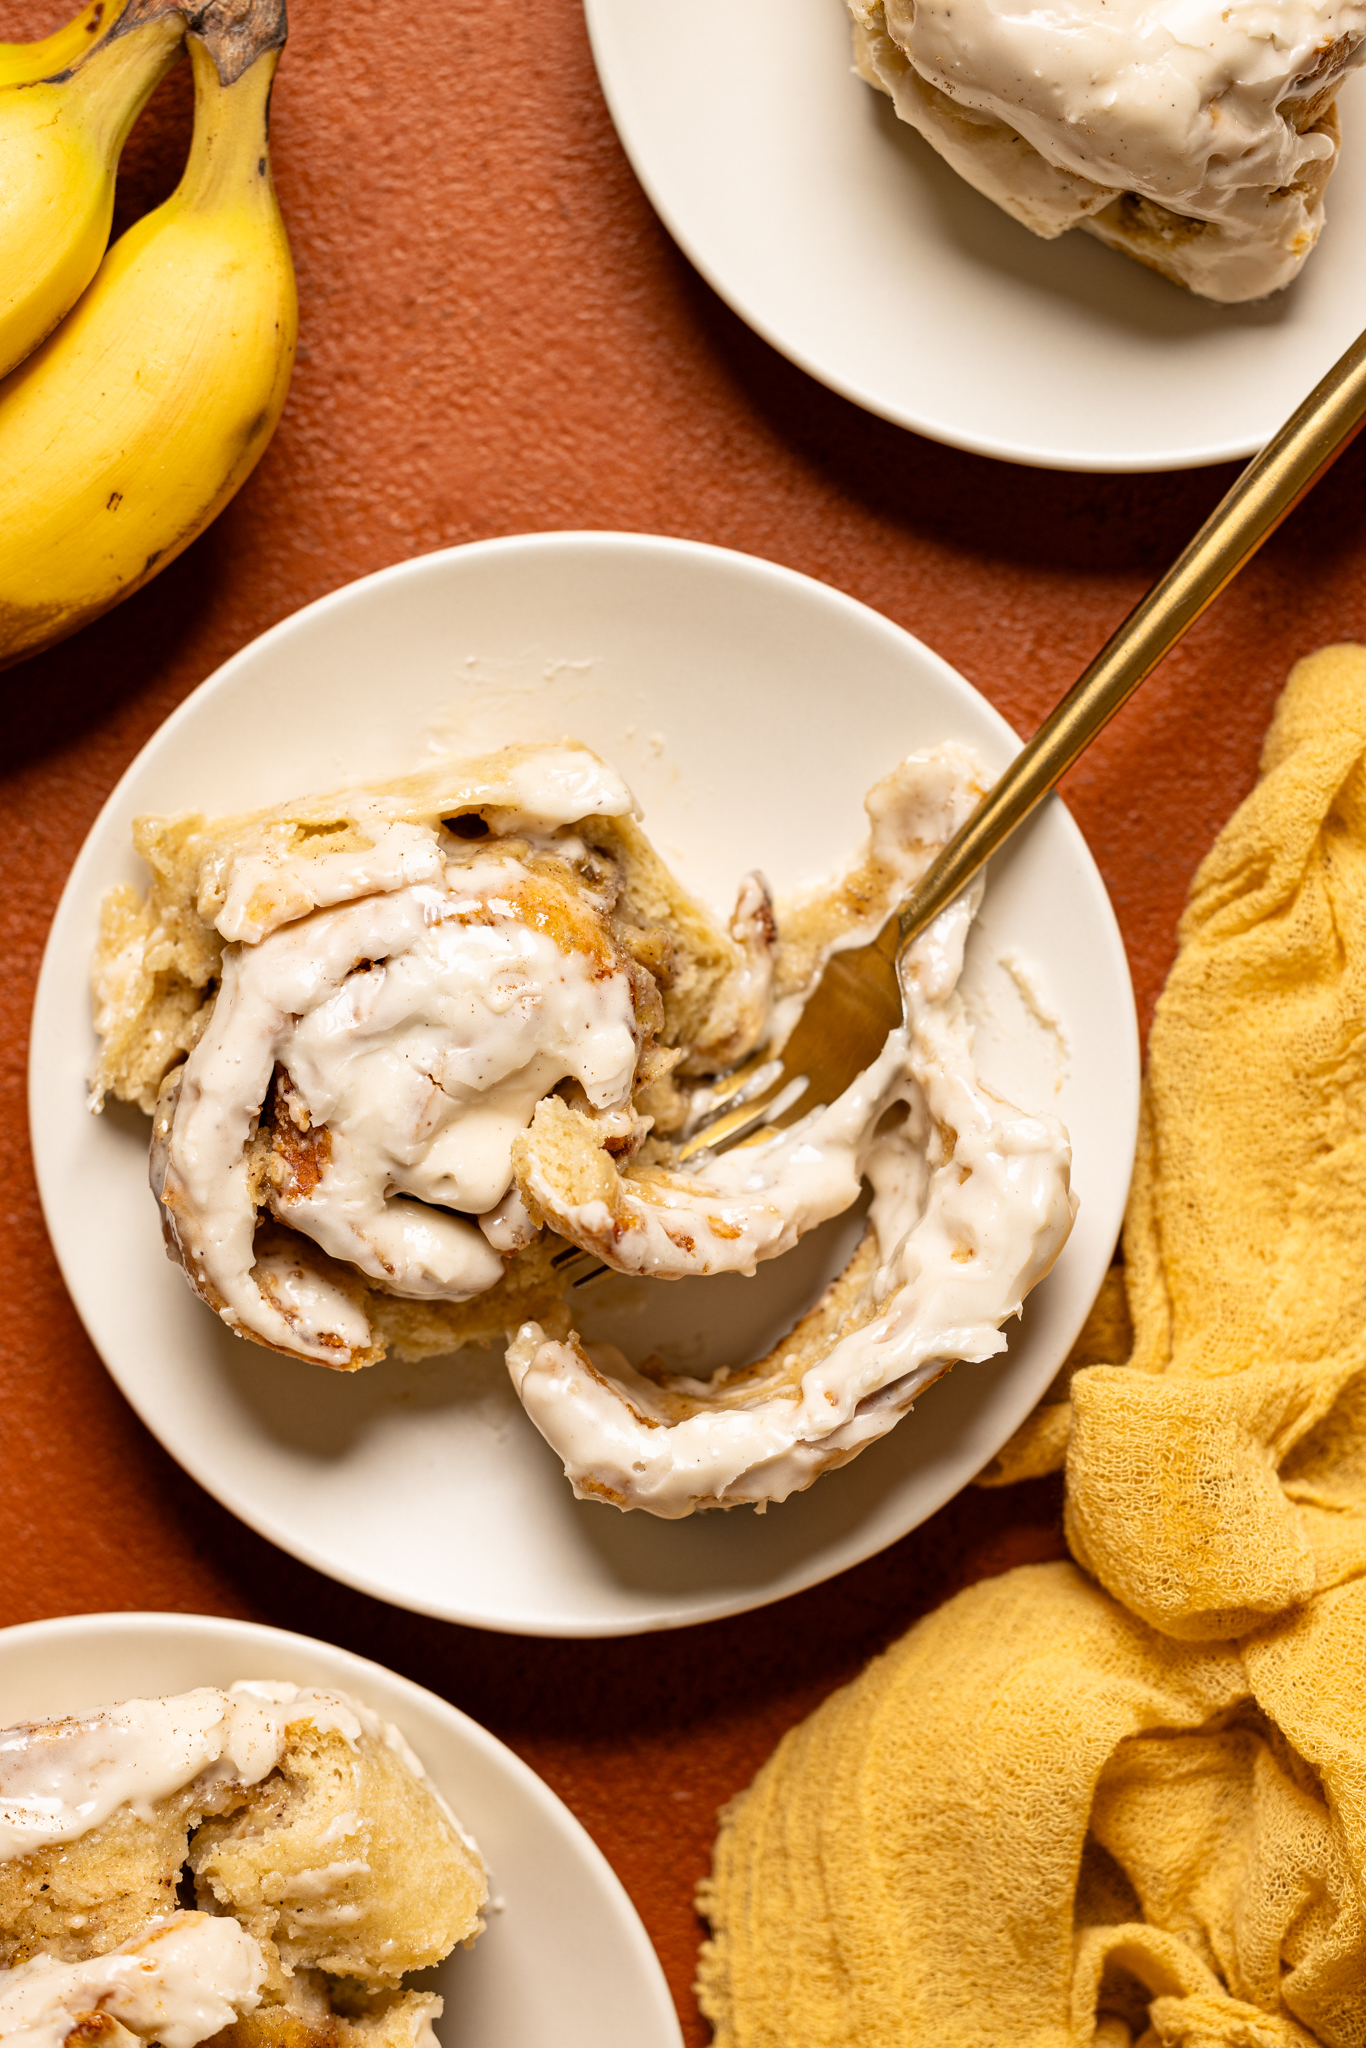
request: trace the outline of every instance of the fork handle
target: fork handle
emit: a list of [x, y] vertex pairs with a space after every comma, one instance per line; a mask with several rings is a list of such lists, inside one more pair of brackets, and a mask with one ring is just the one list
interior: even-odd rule
[[1366, 417], [1366, 336], [1363, 332], [1287, 422], [1248, 465], [1177, 560], [1140, 601], [917, 883], [900, 910], [903, 949], [953, 900], [985, 862], [1023, 822], [1153, 670], [1344, 449]]

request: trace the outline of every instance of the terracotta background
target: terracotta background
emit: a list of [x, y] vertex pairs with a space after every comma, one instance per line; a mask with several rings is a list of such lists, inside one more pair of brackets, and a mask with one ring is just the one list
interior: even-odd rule
[[[293, 32], [275, 95], [275, 165], [300, 277], [303, 345], [279, 437], [248, 486], [211, 531], [146, 591], [71, 642], [0, 677], [4, 830], [0, 895], [0, 1176], [5, 1274], [0, 1622], [88, 1610], [152, 1607], [244, 1615], [326, 1636], [402, 1670], [474, 1714], [529, 1760], [581, 1817], [624, 1879], [664, 1960], [691, 2048], [708, 2037], [692, 2000], [693, 1886], [706, 1865], [717, 1805], [746, 1784], [781, 1733], [913, 1619], [975, 1577], [1062, 1552], [1056, 1487], [961, 1496], [924, 1528], [855, 1573], [771, 1611], [678, 1635], [592, 1645], [521, 1641], [432, 1623], [380, 1606], [316, 1576], [250, 1535], [180, 1474], [126, 1409], [85, 1338], [52, 1261], [32, 1182], [23, 1093], [33, 985], [50, 916], [75, 851], [114, 779], [175, 704], [226, 657], [281, 616], [349, 579], [425, 549], [533, 528], [633, 528], [692, 537], [762, 554], [840, 586], [920, 634], [1028, 730], [1218, 498], [1230, 472], [1099, 480], [1031, 472], [944, 450], [865, 416], [770, 353], [701, 284], [656, 221], [617, 145], [596, 82], [577, 0], [449, 0], [440, 11], [391, 0], [295, 0]], [[1068, 796], [1113, 891], [1145, 1021], [1166, 970], [1187, 880], [1212, 835], [1250, 785], [1270, 706], [1293, 658], [1329, 640], [1366, 635], [1366, 441], [1348, 455], [1072, 777]], [[129, 146], [119, 208], [124, 223], [174, 184], [188, 131], [184, 73], [168, 79]], [[0, 0], [0, 35], [39, 34], [66, 12], [58, 0]]]

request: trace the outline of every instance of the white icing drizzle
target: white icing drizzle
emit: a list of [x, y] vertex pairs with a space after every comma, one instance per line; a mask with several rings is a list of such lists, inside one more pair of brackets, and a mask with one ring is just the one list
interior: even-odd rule
[[147, 1820], [155, 1803], [191, 1783], [228, 1755], [243, 1783], [257, 1782], [278, 1760], [270, 1741], [262, 1742], [258, 1717], [248, 1711], [238, 1726], [227, 1695], [206, 1687], [175, 1698], [136, 1700], [86, 1716], [11, 1729], [0, 1735], [0, 1861], [20, 1856], [52, 1843], [73, 1840], [125, 1805]]
[[[337, 797], [338, 817], [365, 830], [373, 842], [366, 850], [318, 855], [300, 862], [294, 852], [290, 806], [278, 820], [279, 845], [206, 861], [201, 877], [198, 913], [230, 942], [254, 944], [278, 926], [319, 908], [441, 877], [435, 837], [428, 829], [392, 815], [407, 800], [401, 795], [358, 797], [345, 791]], [[587, 748], [569, 741], [559, 744], [506, 749], [493, 763], [477, 763], [466, 790], [464, 807], [478, 809], [498, 835], [551, 832], [589, 816], [636, 815], [635, 801], [623, 780]]]
[[528, 746], [521, 751], [509, 750], [504, 772], [508, 792], [501, 800], [483, 806], [493, 829], [502, 835], [525, 830], [553, 831], [592, 816], [639, 816], [639, 807], [623, 779], [582, 743], [566, 741], [559, 746]]
[[336, 852], [301, 861], [283, 849], [235, 857], [227, 869], [225, 902], [213, 921], [226, 941], [256, 945], [270, 932], [319, 908], [442, 878], [442, 860], [433, 832], [413, 824], [393, 823], [377, 832], [372, 846], [363, 852]]
[[[1195, 288], [1221, 300], [1245, 299], [1276, 289], [1291, 278], [1318, 233], [1322, 208], [1284, 199], [1309, 166], [1332, 156], [1334, 145], [1326, 133], [1298, 133], [1289, 117], [1297, 104], [1366, 56], [1366, 6], [1359, 0], [1091, 0], [1057, 0], [1045, 10], [1013, 0], [885, 0], [886, 42], [874, 0], [849, 0], [850, 10], [867, 35], [863, 58], [894, 97], [901, 117], [921, 129], [961, 172], [1038, 232], [1055, 235], [1127, 190], [1225, 232], [1193, 240], [1184, 256]], [[1055, 168], [1055, 186], [1036, 177], [986, 130], [972, 148], [972, 109], [1007, 124]], [[915, 88], [920, 78], [950, 97], [961, 117], [939, 115]]]
[[533, 1155], [523, 1175], [531, 1200], [558, 1232], [623, 1273], [671, 1280], [727, 1272], [753, 1274], [758, 1262], [785, 1254], [806, 1231], [849, 1208], [858, 1198], [869, 1136], [879, 1117], [901, 1093], [905, 1061], [904, 1037], [894, 1033], [882, 1055], [835, 1103], [816, 1110], [769, 1141], [724, 1153], [687, 1172], [647, 1171], [630, 1179], [613, 1177], [613, 1199], [567, 1204]]
[[[554, 1102], [541, 1108], [519, 1153], [518, 1176], [531, 1204], [559, 1233], [623, 1273], [666, 1280], [755, 1270], [757, 1263], [786, 1253], [804, 1233], [856, 1202], [873, 1133], [890, 1105], [904, 1099], [909, 1085], [906, 1035], [893, 1033], [882, 1054], [835, 1102], [819, 1107], [763, 1144], [744, 1145], [687, 1168], [647, 1167], [620, 1174], [606, 1157], [587, 1149], [615, 1130], [606, 1116], [594, 1123]], [[966, 817], [980, 788], [981, 766], [969, 750], [952, 744], [925, 755], [909, 756], [865, 800], [871, 827], [867, 845], [836, 882], [785, 904], [785, 915], [797, 923], [807, 902], [821, 905], [820, 924], [829, 928], [831, 899], [840, 906], [833, 938], [824, 940], [809, 962], [816, 979], [828, 953], [875, 938], [891, 909]], [[932, 935], [918, 949], [919, 985], [954, 992], [961, 964], [951, 942]], [[810, 989], [775, 1006], [773, 1041], [784, 1043]], [[693, 1097], [694, 1117], [705, 1119], [711, 1104], [705, 1088]], [[970, 918], [981, 898], [980, 887], [963, 900]], [[563, 1171], [566, 1148], [578, 1171]]]
[[344, 1696], [264, 1681], [241, 1681], [227, 1692], [205, 1687], [181, 1695], [133, 1700], [75, 1717], [25, 1724], [0, 1732], [0, 1862], [55, 1844], [73, 1841], [125, 1806], [149, 1820], [155, 1803], [188, 1786], [252, 1785], [264, 1778], [280, 1761], [289, 1724], [303, 1719], [339, 1732], [354, 1746], [367, 1717], [378, 1734], [385, 1725]]
[[292, 1899], [317, 1899], [327, 1897], [338, 1884], [351, 1878], [369, 1873], [370, 1865], [363, 1859], [342, 1859], [322, 1866], [292, 1873], [285, 1882], [283, 1896]]
[[[126, 1805], [141, 1818], [150, 1818], [153, 1803], [194, 1784], [210, 1795], [218, 1786], [257, 1784], [282, 1760], [289, 1728], [302, 1720], [340, 1735], [354, 1749], [362, 1733], [386, 1745], [435, 1802], [457, 1837], [477, 1856], [477, 1846], [435, 1786], [400, 1729], [345, 1692], [298, 1687], [287, 1681], [239, 1680], [227, 1692], [205, 1687], [181, 1695], [133, 1700], [78, 1716], [19, 1725], [0, 1733], [0, 1862], [27, 1855], [45, 1846], [76, 1840]], [[344, 1812], [328, 1829], [340, 1838], [358, 1830], [358, 1816]]]
[[28, 2048], [61, 2048], [78, 2021], [105, 2014], [137, 2040], [158, 2042], [161, 2048], [191, 2048], [258, 2006], [266, 1965], [260, 1946], [234, 1919], [197, 1912], [177, 1912], [154, 1921], [138, 1935], [106, 1955], [71, 1964], [40, 1954], [0, 1975], [0, 2039], [22, 2039]]
[[1043, 988], [1037, 969], [1017, 948], [1009, 948], [999, 953], [999, 963], [1009, 976], [1029, 1014], [1045, 1031], [1051, 1034], [1057, 1048], [1060, 1069], [1058, 1086], [1068, 1070], [1072, 1053], [1071, 1040], [1064, 1023]]
[[[307, 1266], [299, 1250], [275, 1248], [258, 1256], [250, 1274], [272, 1319], [276, 1317], [294, 1335], [290, 1348], [325, 1357], [328, 1363], [337, 1363], [365, 1350], [372, 1338], [368, 1317], [342, 1289]], [[233, 1327], [238, 1320], [230, 1309], [221, 1312]]]
[[[1075, 1208], [1069, 1185], [1070, 1145], [1057, 1119], [1022, 1114], [991, 1095], [976, 1078], [968, 1024], [955, 989], [980, 887], [949, 908], [914, 947], [905, 982], [907, 1023], [840, 1101], [761, 1150], [752, 1168], [742, 1151], [724, 1155], [696, 1176], [711, 1189], [753, 1173], [764, 1199], [747, 1214], [738, 1202], [722, 1212], [749, 1234], [732, 1241], [757, 1257], [754, 1217], [791, 1226], [847, 1205], [864, 1173], [871, 1183], [880, 1266], [868, 1289], [877, 1314], [839, 1340], [794, 1386], [758, 1389], [748, 1403], [727, 1404], [723, 1387], [675, 1379], [663, 1393], [617, 1354], [590, 1359], [575, 1339], [551, 1341], [537, 1323], [526, 1324], [506, 1354], [511, 1378], [528, 1413], [563, 1460], [575, 1492], [676, 1520], [700, 1507], [781, 1500], [892, 1427], [920, 1390], [955, 1360], [979, 1362], [1006, 1348], [999, 1328], [1052, 1266], [1070, 1230]], [[897, 1098], [911, 1105], [905, 1125], [876, 1136], [878, 1120]], [[699, 1204], [687, 1221], [701, 1233], [708, 1217]], [[659, 1250], [659, 1237], [643, 1225], [643, 1238]]]
[[[542, 928], [542, 899], [521, 861], [494, 853], [438, 864], [440, 880], [398, 885], [417, 855], [406, 840], [400, 858], [377, 868], [373, 852], [330, 856], [328, 888], [342, 893], [381, 888], [381, 870], [396, 886], [301, 917], [225, 954], [221, 986], [203, 1036], [183, 1068], [160, 1189], [182, 1252], [229, 1322], [283, 1348], [338, 1365], [369, 1340], [366, 1319], [338, 1290], [279, 1253], [254, 1268], [255, 1213], [246, 1149], [278, 1063], [306, 1104], [311, 1126], [327, 1125], [328, 1155], [315, 1186], [282, 1192], [276, 1204], [282, 1219], [375, 1282], [411, 1297], [465, 1300], [496, 1283], [523, 1219], [502, 1208], [511, 1186], [511, 1145], [540, 1098], [564, 1078], [574, 1077], [597, 1108], [628, 1102], [639, 1043], [629, 976], [603, 940], [588, 951]], [[492, 1212], [487, 1235], [465, 1218]]]

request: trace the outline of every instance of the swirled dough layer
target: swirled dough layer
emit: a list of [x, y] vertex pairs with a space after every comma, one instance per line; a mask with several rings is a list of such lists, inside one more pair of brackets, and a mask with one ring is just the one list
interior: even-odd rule
[[[1069, 1234], [1076, 1206], [1069, 1186], [1070, 1146], [1058, 1120], [1012, 1110], [978, 1080], [958, 986], [966, 937], [980, 897], [978, 888], [949, 908], [912, 950], [903, 973], [906, 1019], [875, 1063], [839, 1100], [759, 1148], [721, 1155], [686, 1181], [640, 1189], [616, 1242], [670, 1270], [751, 1270], [765, 1232], [788, 1232], [846, 1205], [865, 1177], [874, 1190], [869, 1233], [855, 1261], [803, 1324], [765, 1360], [707, 1381], [637, 1373], [619, 1353], [591, 1355], [572, 1331], [557, 1337], [529, 1323], [508, 1350], [508, 1365], [524, 1407], [561, 1457], [576, 1494], [674, 1519], [705, 1508], [783, 1500], [887, 1432], [925, 1387], [957, 1361], [980, 1362], [1006, 1348], [1001, 1326], [1051, 1267]], [[559, 1226], [604, 1250], [617, 1217], [601, 1202], [603, 1216], [555, 1217]]]
[[309, 913], [226, 955], [219, 994], [203, 1035], [181, 1072], [161, 1163], [159, 1193], [187, 1269], [226, 1319], [266, 1342], [342, 1365], [369, 1343], [369, 1327], [355, 1301], [320, 1278], [295, 1295], [273, 1266], [256, 1272], [256, 1208], [249, 1143], [278, 1068], [282, 1075], [271, 1203], [278, 1217], [339, 1262], [407, 1297], [467, 1300], [502, 1279], [503, 1255], [471, 1218], [488, 1218], [495, 1238], [512, 1180], [511, 1144], [544, 1094], [569, 1077], [600, 1110], [629, 1100], [640, 1044], [629, 963], [561, 881], [508, 857], [443, 866], [439, 877]]

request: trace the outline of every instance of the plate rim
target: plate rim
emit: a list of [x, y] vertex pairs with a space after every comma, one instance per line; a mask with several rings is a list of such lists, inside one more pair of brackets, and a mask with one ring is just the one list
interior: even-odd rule
[[[813, 587], [828, 601], [901, 640], [972, 695], [1012, 748], [1021, 745], [1018, 734], [989, 698], [917, 635], [837, 586], [761, 555], [683, 537], [614, 529], [554, 529], [488, 538], [412, 556], [337, 586], [249, 640], [199, 684], [152, 732], [121, 774], [90, 825], [60, 894], [44, 948], [33, 1001], [27, 1078], [31, 1149], [43, 1218], [72, 1305], [101, 1364], [144, 1427], [190, 1478], [246, 1527], [321, 1575], [400, 1610], [492, 1632], [543, 1639], [594, 1640], [692, 1627], [757, 1610], [823, 1584], [883, 1551], [886, 1542], [801, 1579], [800, 1584], [744, 1591], [695, 1603], [701, 1611], [590, 1621], [557, 1617], [504, 1619], [405, 1591], [401, 1597], [383, 1580], [337, 1562], [324, 1548], [295, 1533], [199, 1457], [166, 1443], [151, 1401], [106, 1357], [84, 1320], [76, 1278], [53, 1223], [56, 1163], [42, 1138], [38, 1021], [62, 973], [55, 937], [86, 891], [86, 868], [95, 862], [96, 841], [150, 752], [191, 718], [205, 699], [231, 687], [236, 675], [262, 648], [280, 643], [317, 611], [339, 608], [378, 583], [397, 584], [445, 559], [514, 554], [524, 548], [623, 547], [740, 563], [777, 583]], [[1076, 858], [1090, 871], [1108, 917], [1106, 935], [1123, 969], [1125, 1066], [1133, 1085], [1132, 1138], [1136, 1142], [1140, 1069], [1138, 1021], [1126, 950], [1108, 891], [1084, 835], [1057, 792], [1048, 800], [1061, 816]], [[932, 1503], [894, 1542], [930, 1518], [973, 1481], [971, 1476], [932, 1489]]]
[[929, 440], [982, 458], [1067, 474], [1124, 475], [1165, 474], [1251, 459], [1266, 442], [1262, 439], [1240, 439], [1142, 456], [1129, 453], [1062, 453], [1023, 441], [1006, 443], [937, 422], [930, 414], [887, 401], [782, 336], [771, 323], [745, 304], [680, 224], [673, 209], [640, 158], [632, 125], [624, 117], [611, 66], [603, 55], [610, 39], [609, 14], [615, 0], [582, 0], [585, 20], [597, 78], [617, 137], [633, 173], [662, 224], [683, 255], [732, 313], [777, 353], [815, 381], [874, 416]]
[[[681, 2022], [658, 1954], [635, 1905], [611, 1862], [569, 1806], [519, 1754], [465, 1711], [421, 1683], [346, 1646], [271, 1624], [236, 1617], [178, 1610], [91, 1610], [77, 1614], [45, 1617], [0, 1627], [0, 1662], [11, 1652], [21, 1655], [31, 1646], [66, 1638], [79, 1642], [86, 1633], [96, 1639], [142, 1631], [171, 1637], [186, 1627], [230, 1639], [270, 1637], [288, 1656], [289, 1646], [298, 1645], [310, 1652], [321, 1650], [357, 1669], [361, 1686], [371, 1672], [422, 1707], [453, 1722], [461, 1739], [479, 1752], [483, 1767], [503, 1775], [535, 1808], [538, 1818], [558, 1833], [602, 1886], [660, 2010], [660, 2048], [684, 2048]], [[496, 1858], [491, 1858], [489, 1869], [496, 1873]]]

